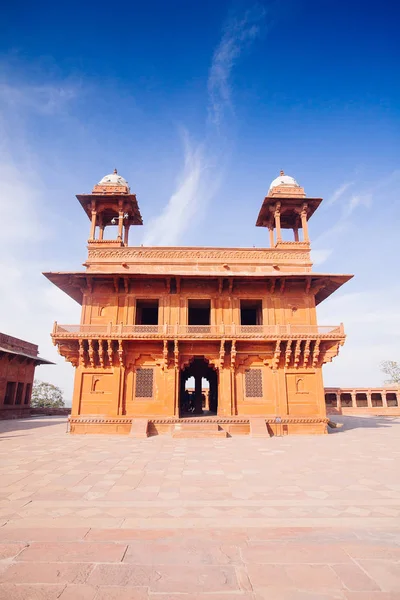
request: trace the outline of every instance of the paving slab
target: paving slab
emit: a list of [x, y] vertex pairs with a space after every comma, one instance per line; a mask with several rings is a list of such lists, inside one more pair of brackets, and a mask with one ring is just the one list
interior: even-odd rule
[[400, 419], [376, 417], [334, 417], [344, 425], [327, 436], [264, 438], [251, 437], [178, 439], [164, 436], [142, 439], [129, 436], [74, 436], [66, 434], [66, 419], [50, 417], [0, 422], [0, 600], [136, 600], [151, 599], [168, 600], [263, 600], [391, 600], [400, 598]]

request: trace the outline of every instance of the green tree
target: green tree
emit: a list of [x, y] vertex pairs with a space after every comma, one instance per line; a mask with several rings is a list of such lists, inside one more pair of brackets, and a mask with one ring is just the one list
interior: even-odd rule
[[400, 385], [400, 363], [393, 361], [385, 361], [381, 363], [380, 367], [383, 372], [391, 378], [385, 381], [385, 384]]
[[31, 406], [34, 408], [60, 408], [65, 406], [62, 390], [58, 387], [49, 383], [35, 380], [33, 386], [31, 398]]

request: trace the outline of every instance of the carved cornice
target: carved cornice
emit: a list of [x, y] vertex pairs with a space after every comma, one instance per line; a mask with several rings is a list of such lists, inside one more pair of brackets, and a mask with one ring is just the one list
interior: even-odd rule
[[177, 261], [196, 261], [253, 262], [258, 262], [264, 264], [269, 261], [290, 260], [296, 260], [300, 261], [309, 260], [309, 248], [304, 246], [295, 249], [291, 244], [291, 251], [281, 251], [277, 249], [203, 249], [145, 248], [128, 248], [130, 247], [116, 249], [96, 248], [89, 248], [88, 259], [91, 261], [96, 261], [101, 259], [123, 261], [160, 261], [164, 262]]

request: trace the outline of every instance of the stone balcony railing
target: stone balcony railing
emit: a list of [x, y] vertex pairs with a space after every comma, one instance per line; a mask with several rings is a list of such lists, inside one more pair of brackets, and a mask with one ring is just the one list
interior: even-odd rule
[[116, 324], [62, 325], [55, 322], [52, 334], [53, 339], [95, 338], [124, 339], [229, 339], [246, 339], [250, 340], [259, 339], [292, 339], [303, 338], [340, 339], [345, 337], [343, 324], [331, 326], [294, 325], [290, 324], [282, 325], [263, 325], [247, 326], [234, 324], [228, 325], [224, 324], [214, 325], [132, 325]]

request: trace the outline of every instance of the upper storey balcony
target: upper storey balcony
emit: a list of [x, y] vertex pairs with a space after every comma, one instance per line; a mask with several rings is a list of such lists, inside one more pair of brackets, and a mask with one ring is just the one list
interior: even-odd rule
[[118, 324], [74, 325], [61, 325], [55, 322], [52, 334], [53, 340], [70, 339], [120, 339], [125, 340], [146, 339], [150, 340], [159, 339], [185, 339], [190, 340], [205, 339], [209, 340], [238, 339], [252, 341], [305, 338], [335, 340], [344, 339], [345, 335], [343, 324], [330, 326], [294, 325], [289, 324], [283, 325], [239, 325], [235, 324], [227, 325], [223, 324], [217, 325], [131, 325]]

